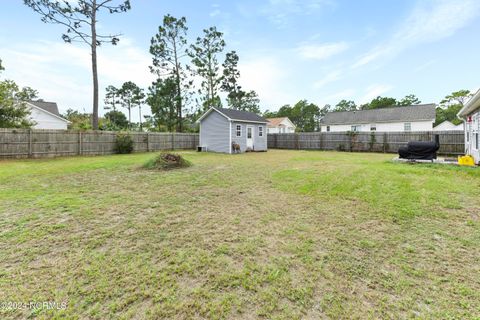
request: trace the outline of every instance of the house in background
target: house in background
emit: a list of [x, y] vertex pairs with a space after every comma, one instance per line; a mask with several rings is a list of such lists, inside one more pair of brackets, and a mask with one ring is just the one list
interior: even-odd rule
[[216, 152], [233, 153], [232, 144], [235, 143], [240, 146], [240, 151], [244, 152], [248, 150], [257, 151], [267, 151], [267, 136], [266, 129], [268, 121], [262, 117], [254, 113], [231, 109], [217, 108], [212, 107], [196, 121], [200, 124], [199, 145], [203, 150]]
[[267, 133], [294, 133], [296, 128], [296, 127], [288, 117], [280, 117], [278, 118], [267, 118], [268, 122], [267, 129]]
[[62, 117], [59, 112], [57, 104], [53, 102], [47, 102], [39, 100], [40, 101], [31, 101], [27, 102], [27, 106], [30, 110], [30, 119], [35, 122], [34, 129], [59, 129], [66, 130], [68, 125], [70, 122]]
[[463, 123], [456, 125], [451, 122], [447, 120], [439, 124], [433, 128], [433, 131], [462, 131], [464, 130], [464, 126]]
[[340, 112], [331, 112], [326, 114], [324, 118], [320, 121], [321, 131], [324, 132], [349, 132], [347, 131], [360, 132], [376, 131], [385, 132], [399, 132], [422, 131], [432, 131], [436, 116], [435, 104], [418, 105], [401, 107], [394, 107], [378, 109]]
[[474, 159], [476, 164], [480, 164], [480, 139], [479, 135], [480, 131], [480, 90], [478, 90], [474, 96], [469, 100], [459, 112], [457, 116], [464, 121], [465, 143], [465, 153], [472, 156]]

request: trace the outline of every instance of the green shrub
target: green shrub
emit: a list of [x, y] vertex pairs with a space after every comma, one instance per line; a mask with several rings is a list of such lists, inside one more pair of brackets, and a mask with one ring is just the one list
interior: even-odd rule
[[118, 154], [127, 154], [132, 153], [132, 152], [134, 148], [133, 143], [134, 143], [132, 138], [130, 134], [126, 133], [118, 133], [116, 136], [114, 152]]
[[147, 169], [169, 170], [172, 169], [190, 167], [191, 163], [180, 155], [172, 153], [167, 153], [163, 152], [154, 158], [150, 159], [149, 161], [145, 163], [143, 167]]

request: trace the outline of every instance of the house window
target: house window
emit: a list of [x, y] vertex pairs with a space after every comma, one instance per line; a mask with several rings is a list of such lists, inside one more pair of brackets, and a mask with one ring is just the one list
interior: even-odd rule
[[327, 126], [326, 129], [327, 132], [330, 132], [330, 126]]
[[258, 127], [259, 137], [263, 137], [263, 127], [261, 126]]
[[236, 125], [236, 135], [237, 137], [241, 137], [242, 132], [241, 125]]
[[377, 124], [371, 124], [370, 127], [370, 131], [376, 131], [377, 130], [376, 125]]
[[354, 132], [359, 132], [361, 128], [361, 126], [359, 125], [352, 125], [351, 127], [351, 131]]
[[411, 123], [404, 123], [404, 131], [411, 131]]

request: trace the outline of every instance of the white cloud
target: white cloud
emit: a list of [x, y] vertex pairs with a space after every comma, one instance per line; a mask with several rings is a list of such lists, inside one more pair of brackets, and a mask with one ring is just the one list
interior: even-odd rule
[[369, 102], [373, 99], [389, 91], [393, 88], [391, 85], [381, 84], [375, 84], [368, 87], [365, 94], [359, 100], [360, 104], [363, 104]]
[[267, 16], [270, 21], [279, 27], [283, 28], [287, 26], [291, 20], [293, 16], [309, 15], [318, 11], [328, 6], [331, 6], [335, 3], [331, 0], [269, 0], [269, 4], [261, 10], [261, 14]]
[[422, 64], [416, 68], [415, 67], [414, 72], [419, 72], [424, 70], [436, 64], [439, 61], [436, 59], [432, 59]]
[[293, 98], [287, 91], [283, 89], [282, 84], [288, 83], [287, 79], [288, 73], [280, 61], [272, 57], [263, 57], [259, 58], [252, 58], [241, 61], [239, 65], [239, 69], [241, 74], [241, 82], [245, 90], [255, 90], [258, 94], [262, 105], [271, 110], [275, 109], [284, 104], [293, 102]]
[[[6, 67], [6, 71], [2, 76], [13, 79], [21, 86], [30, 86], [38, 90], [42, 99], [57, 102], [61, 111], [71, 108], [91, 112], [92, 106], [92, 87], [90, 53], [87, 47], [73, 45], [56, 42], [38, 41], [34, 43], [20, 43], [12, 46], [8, 49], [2, 51], [2, 59]], [[118, 86], [127, 81], [132, 81], [144, 88], [148, 87], [153, 79], [148, 69], [150, 58], [148, 54], [134, 45], [129, 39], [123, 38], [117, 46], [103, 46], [98, 49], [98, 64], [100, 95], [100, 106], [102, 107], [105, 87], [111, 84]]]
[[405, 22], [389, 41], [379, 45], [359, 58], [352, 66], [354, 69], [360, 67], [382, 58], [391, 57], [396, 55], [407, 48], [425, 42], [433, 42], [451, 36], [460, 29], [466, 26], [476, 17], [480, 14], [480, 1], [476, 0], [466, 0], [462, 1], [454, 0], [430, 0], [428, 1], [419, 1], [412, 13], [407, 18]]
[[300, 55], [302, 57], [306, 59], [311, 59], [322, 60], [327, 59], [344, 51], [348, 49], [349, 45], [345, 42], [339, 42], [335, 43], [328, 43], [320, 44], [314, 45], [316, 44], [307, 44], [301, 45], [295, 49]]
[[353, 89], [347, 89], [322, 97], [322, 100], [329, 104], [334, 105], [340, 101], [340, 100], [344, 99], [348, 100], [352, 98], [356, 91]]
[[214, 9], [209, 15], [211, 16], [209, 17], [213, 17], [212, 18], [220, 15], [221, 14], [221, 10], [219, 9]]
[[330, 83], [334, 82], [341, 79], [342, 75], [342, 73], [340, 70], [336, 70], [326, 74], [323, 78], [317, 81], [313, 84], [313, 86], [315, 89], [319, 89]]

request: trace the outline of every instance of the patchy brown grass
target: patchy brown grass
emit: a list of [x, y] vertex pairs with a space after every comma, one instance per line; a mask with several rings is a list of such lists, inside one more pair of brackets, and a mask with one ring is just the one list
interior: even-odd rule
[[66, 310], [0, 310], [1, 318], [23, 319], [28, 316], [43, 318], [128, 319], [191, 318], [235, 319], [410, 318], [474, 318], [480, 316], [480, 231], [478, 190], [480, 179], [478, 170], [431, 166], [415, 166], [388, 163], [392, 155], [289, 151], [271, 151], [234, 156], [186, 152], [181, 154], [194, 165], [181, 171], [157, 172], [138, 169], [152, 154], [28, 161], [0, 162], [0, 301], [68, 301]]

